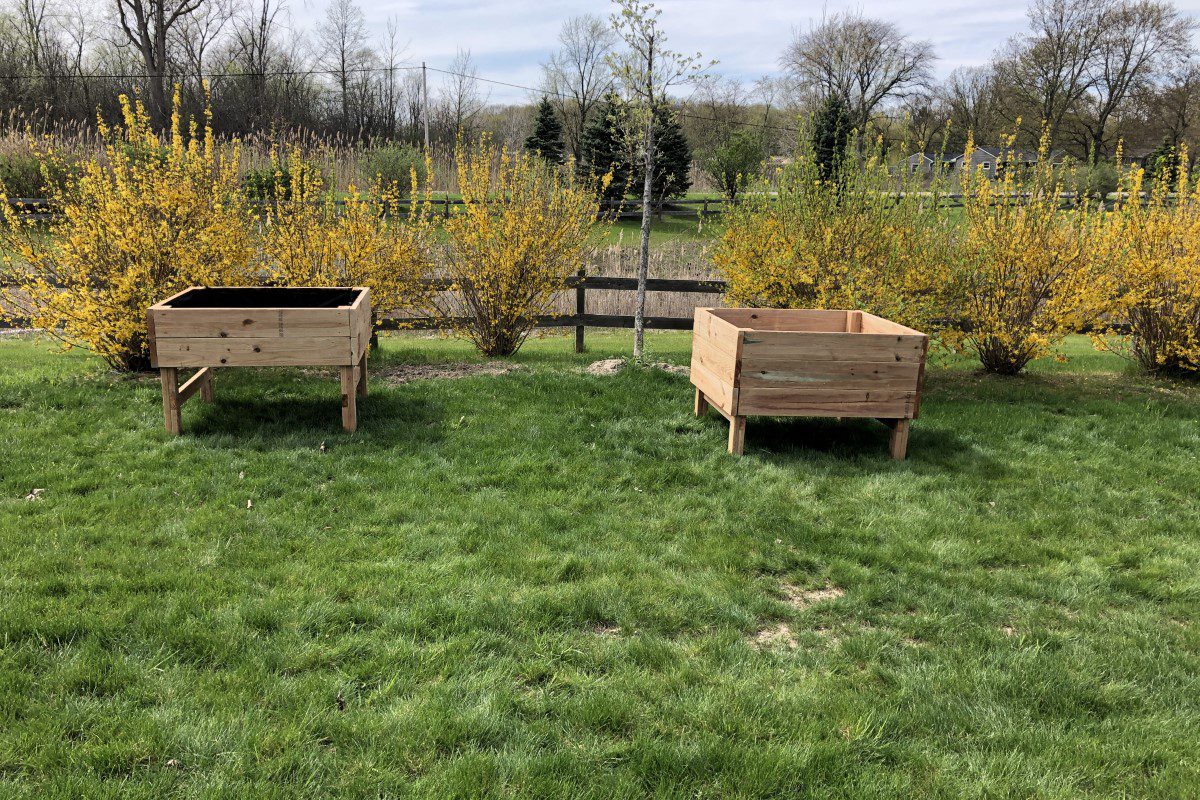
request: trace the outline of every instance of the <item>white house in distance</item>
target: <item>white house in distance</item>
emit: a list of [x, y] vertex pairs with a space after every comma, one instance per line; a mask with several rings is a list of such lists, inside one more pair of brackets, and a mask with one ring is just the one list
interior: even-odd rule
[[[910, 156], [905, 161], [908, 173], [929, 176], [940, 170], [946, 174], [961, 171], [966, 167], [984, 172], [991, 178], [995, 179], [1003, 176], [1003, 169], [1014, 165], [1024, 168], [1031, 168], [1037, 161], [1037, 152], [1030, 150], [1008, 150], [998, 147], [977, 147], [972, 151], [969, 166], [966, 162], [965, 154], [952, 155], [935, 153], [917, 153]], [[1050, 163], [1057, 164], [1063, 161], [1065, 153], [1061, 151], [1051, 151], [1048, 156]]]

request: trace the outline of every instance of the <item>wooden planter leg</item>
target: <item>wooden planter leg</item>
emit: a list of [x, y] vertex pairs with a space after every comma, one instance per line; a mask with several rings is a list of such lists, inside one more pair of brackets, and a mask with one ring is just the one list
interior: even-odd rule
[[160, 369], [160, 379], [162, 390], [164, 419], [167, 432], [172, 435], [179, 435], [181, 431], [181, 420], [180, 405], [178, 393], [178, 372], [176, 367], [165, 367]]
[[696, 387], [695, 392], [694, 412], [696, 417], [702, 417], [708, 413], [709, 405], [704, 395], [700, 389]]
[[730, 426], [728, 446], [729, 453], [735, 455], [743, 455], [746, 421], [746, 416], [732, 416], [730, 419]]
[[357, 417], [356, 406], [357, 390], [356, 386], [357, 380], [357, 368], [353, 366], [341, 366], [340, 375], [342, 410], [342, 421], [344, 429], [350, 432], [355, 432], [357, 425]]
[[213, 370], [209, 369], [206, 373], [200, 388], [200, 394], [202, 402], [213, 403], [215, 399], [213, 380]]
[[356, 389], [358, 397], [366, 397], [368, 393], [367, 355], [365, 353], [359, 363], [358, 369], [359, 373]]
[[889, 422], [892, 429], [889, 446], [890, 454], [893, 459], [900, 460], [905, 460], [911, 421], [907, 419], [899, 419]]

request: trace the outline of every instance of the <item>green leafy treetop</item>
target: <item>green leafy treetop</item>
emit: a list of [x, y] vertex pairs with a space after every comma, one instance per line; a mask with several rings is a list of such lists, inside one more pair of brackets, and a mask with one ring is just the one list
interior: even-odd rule
[[[666, 200], [683, 197], [691, 185], [691, 171], [692, 152], [683, 130], [670, 108], [663, 106], [655, 112], [656, 166], [652, 178], [652, 195], [655, 208], [659, 213]], [[643, 166], [640, 160], [634, 166], [634, 182], [640, 184], [643, 180]]]
[[761, 173], [763, 165], [767, 157], [766, 146], [760, 133], [752, 130], [738, 130], [728, 140], [711, 152], [702, 165], [705, 172], [713, 182], [730, 201], [736, 200], [738, 193]]
[[814, 117], [811, 132], [811, 141], [815, 161], [822, 179], [829, 179], [835, 177], [847, 150], [851, 129], [851, 124], [844, 100], [837, 93], [830, 93]]
[[614, 95], [609, 95], [599, 106], [592, 121], [584, 131], [581, 142], [581, 161], [576, 167], [583, 177], [599, 177], [611, 171], [612, 179], [603, 196], [604, 201], [615, 203], [624, 199], [631, 181], [631, 165], [627, 142], [621, 127], [621, 109]]
[[1170, 137], [1165, 137], [1155, 150], [1151, 151], [1144, 160], [1145, 168], [1148, 174], [1155, 180], [1171, 180], [1178, 168], [1179, 159], [1177, 149]]
[[525, 149], [540, 154], [542, 158], [553, 164], [561, 164], [564, 159], [563, 127], [547, 98], [543, 97], [537, 111], [533, 133], [525, 140]]

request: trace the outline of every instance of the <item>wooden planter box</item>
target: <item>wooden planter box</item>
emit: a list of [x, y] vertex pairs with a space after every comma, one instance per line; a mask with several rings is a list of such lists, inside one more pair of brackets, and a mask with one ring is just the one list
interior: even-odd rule
[[922, 333], [863, 311], [776, 309], [696, 308], [690, 381], [696, 386], [695, 411], [699, 417], [712, 406], [730, 421], [729, 453], [742, 454], [746, 416], [876, 417], [892, 429], [890, 449], [893, 458], [905, 458], [910, 422], [918, 416], [928, 337]]
[[[150, 307], [148, 314], [148, 335], [152, 366], [160, 370], [166, 430], [177, 435], [181, 427], [180, 406], [199, 390], [204, 401], [213, 401], [212, 370], [217, 367], [306, 366], [340, 366], [343, 426], [349, 431], [357, 429], [356, 397], [367, 395], [366, 354], [371, 334], [370, 290], [364, 287], [320, 288], [240, 287], [192, 287]], [[177, 384], [179, 368], [200, 368], [182, 387]]]

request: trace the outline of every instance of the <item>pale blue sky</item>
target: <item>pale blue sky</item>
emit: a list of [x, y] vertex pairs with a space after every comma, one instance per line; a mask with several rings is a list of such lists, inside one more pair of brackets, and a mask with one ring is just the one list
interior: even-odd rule
[[[847, 6], [828, 3], [760, 0], [661, 0], [662, 25], [674, 50], [701, 53], [720, 62], [714, 70], [751, 81], [763, 75], [778, 73], [778, 58], [796, 30], [806, 28], [824, 14], [851, 8], [891, 21], [913, 37], [931, 40], [939, 57], [938, 73], [943, 76], [956, 66], [983, 64], [1008, 37], [1024, 30], [1026, 4], [1020, 0], [983, 3], [954, 0], [880, 0]], [[360, 0], [370, 26], [382, 37], [387, 18], [396, 17], [411, 58], [440, 68], [449, 64], [459, 46], [470, 50], [482, 76], [519, 84], [537, 85], [540, 64], [556, 46], [556, 36], [563, 20], [587, 11], [607, 18], [611, 4], [597, 0], [509, 0], [502, 2], [470, 0]], [[325, 0], [292, 0], [291, 11], [296, 27], [309, 27], [324, 14]], [[490, 89], [492, 102], [522, 101], [527, 96], [522, 92], [493, 85]], [[1200, 0], [1187, 0], [1176, 5], [1186, 12], [1200, 15]]]

